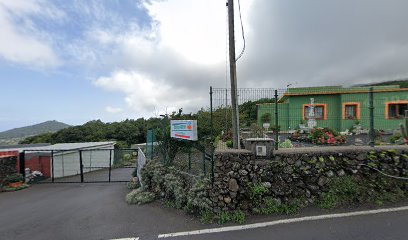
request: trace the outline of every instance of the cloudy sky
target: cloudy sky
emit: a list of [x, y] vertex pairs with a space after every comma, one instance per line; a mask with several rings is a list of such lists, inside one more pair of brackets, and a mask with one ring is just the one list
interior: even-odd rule
[[[38, 0], [0, 0], [0, 80], [1, 84], [0, 105], [0, 131], [53, 119], [70, 124], [81, 124], [90, 120], [116, 121], [122, 119], [154, 116], [180, 108], [190, 111], [207, 106], [209, 86], [222, 87], [228, 85], [226, 72], [227, 46], [225, 1], [216, 0]], [[342, 85], [404, 78], [408, 77], [408, 14], [408, 0], [310, 0], [306, 1], [270, 0], [240, 0], [246, 41], [246, 51], [238, 63], [238, 87], [247, 88], [261, 87], [268, 88], [280, 88], [290, 84], [294, 86]], [[236, 14], [236, 49], [238, 54], [243, 46], [239, 22]]]

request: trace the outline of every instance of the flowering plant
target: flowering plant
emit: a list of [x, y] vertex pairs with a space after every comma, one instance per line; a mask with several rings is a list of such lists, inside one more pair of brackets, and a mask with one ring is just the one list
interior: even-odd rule
[[342, 144], [346, 142], [346, 138], [345, 136], [341, 136], [339, 133], [332, 129], [328, 128], [315, 128], [313, 129], [312, 129], [308, 137], [310, 141], [314, 144], [325, 145], [335, 145]]

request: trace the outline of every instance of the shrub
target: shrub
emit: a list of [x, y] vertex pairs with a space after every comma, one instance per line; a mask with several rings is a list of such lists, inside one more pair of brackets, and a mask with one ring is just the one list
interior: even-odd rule
[[142, 204], [149, 203], [155, 200], [155, 194], [151, 192], [146, 191], [141, 188], [139, 188], [137, 189], [132, 191], [126, 195], [126, 202], [129, 204], [136, 204], [140, 205]]
[[341, 135], [336, 131], [332, 129], [328, 128], [313, 128], [308, 136], [309, 140], [314, 144], [329, 145], [335, 145], [342, 144], [346, 142], [346, 137]]
[[279, 201], [279, 199], [271, 198], [273, 197], [267, 197], [269, 198], [265, 198], [265, 207], [261, 209], [260, 208], [260, 213], [265, 214], [271, 214], [275, 213], [284, 214], [288, 214], [286, 215], [297, 213], [300, 209], [302, 207], [302, 203], [303, 199], [298, 199], [293, 202], [294, 203], [288, 204], [284, 204]]
[[233, 141], [231, 140], [227, 140], [226, 142], [226, 146], [229, 148], [233, 148]]
[[293, 145], [290, 139], [287, 139], [283, 142], [279, 142], [279, 143], [278, 147], [281, 148], [293, 148]]
[[269, 123], [271, 120], [271, 115], [270, 113], [266, 113], [262, 115], [261, 118], [262, 123]]
[[259, 212], [259, 209], [258, 209], [262, 203], [262, 200], [265, 195], [269, 192], [268, 188], [266, 187], [261, 183], [253, 184], [254, 183], [249, 183], [248, 185], [248, 189], [249, 197], [253, 204], [252, 212]]
[[205, 224], [209, 224], [213, 223], [214, 218], [215, 216], [213, 212], [211, 211], [203, 211], [200, 215], [200, 221]]
[[402, 139], [402, 137], [401, 133], [397, 133], [395, 134], [389, 138], [390, 143], [396, 144], [394, 143], [396, 143]]
[[245, 223], [245, 221], [246, 217], [244, 212], [237, 210], [239, 211], [229, 212], [220, 212], [217, 217], [218, 218], [218, 222], [219, 224], [223, 224], [231, 221], [236, 223], [241, 224]]
[[22, 182], [26, 181], [25, 180], [22, 174], [18, 173], [14, 173], [14, 174], [9, 175], [3, 180], [3, 184], [6, 185], [10, 183]]
[[318, 204], [319, 208], [330, 209], [341, 205], [350, 204], [355, 202], [358, 195], [361, 192], [361, 188], [357, 181], [353, 177], [349, 176], [343, 176], [345, 177], [334, 178], [329, 184], [329, 191], [322, 194]]
[[209, 185], [209, 179], [201, 179], [197, 181], [196, 181], [189, 190], [187, 194], [187, 203], [184, 209], [185, 210], [190, 213], [197, 213], [201, 214], [205, 212], [212, 212], [213, 209], [211, 200], [208, 198], [208, 194], [207, 189]]
[[29, 187], [29, 185], [24, 183], [25, 184], [20, 185], [22, 186], [16, 187], [3, 186], [3, 189], [2, 190], [6, 192], [9, 192], [21, 190]]

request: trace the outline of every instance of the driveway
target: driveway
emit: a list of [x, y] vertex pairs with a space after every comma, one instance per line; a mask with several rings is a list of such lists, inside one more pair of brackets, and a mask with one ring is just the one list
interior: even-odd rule
[[106, 239], [123, 238], [136, 235], [142, 239], [150, 239], [160, 233], [167, 232], [197, 229], [204, 226], [196, 220], [180, 211], [164, 208], [157, 203], [142, 206], [128, 205], [125, 201], [125, 195], [129, 191], [124, 183], [69, 184], [63, 183], [54, 184], [38, 184], [22, 191], [6, 193], [0, 193], [0, 239], [10, 240], [15, 239], [43, 240], [52, 239]]

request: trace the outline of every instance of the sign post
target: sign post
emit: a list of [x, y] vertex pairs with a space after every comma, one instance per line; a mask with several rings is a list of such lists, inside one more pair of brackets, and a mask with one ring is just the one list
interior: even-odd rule
[[197, 141], [198, 140], [197, 129], [197, 121], [195, 120], [171, 120], [170, 125], [171, 123], [171, 137], [173, 138], [187, 140], [193, 141]]

